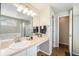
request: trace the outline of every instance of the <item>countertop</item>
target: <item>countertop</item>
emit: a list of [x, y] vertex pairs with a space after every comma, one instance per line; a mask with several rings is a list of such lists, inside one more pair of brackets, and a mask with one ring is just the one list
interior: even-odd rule
[[39, 36], [34, 35], [32, 40], [27, 40], [26, 37], [23, 37], [19, 38], [23, 41], [16, 43], [12, 43], [8, 48], [0, 49], [0, 56], [8, 56], [13, 55], [19, 52], [29, 48], [35, 45], [39, 46], [41, 44], [48, 40], [48, 39], [47, 35], [42, 35], [42, 37], [37, 37]]

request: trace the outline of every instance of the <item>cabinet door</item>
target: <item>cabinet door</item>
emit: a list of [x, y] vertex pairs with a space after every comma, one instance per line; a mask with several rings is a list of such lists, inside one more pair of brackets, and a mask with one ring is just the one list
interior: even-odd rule
[[27, 51], [27, 56], [37, 56], [37, 46], [35, 46], [28, 48]]
[[14, 55], [15, 56], [26, 56], [26, 50], [24, 50]]

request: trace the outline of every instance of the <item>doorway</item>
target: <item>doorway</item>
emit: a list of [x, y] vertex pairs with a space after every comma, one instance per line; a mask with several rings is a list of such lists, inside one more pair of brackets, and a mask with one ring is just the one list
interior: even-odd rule
[[60, 47], [63, 51], [64, 49], [64, 54], [68, 54], [69, 56], [69, 16], [61, 16], [63, 17], [59, 17], [59, 49]]
[[[59, 30], [59, 44], [60, 42], [59, 47], [52, 47], [53, 49], [52, 50], [52, 54], [50, 55], [55, 56], [69, 56], [70, 55], [69, 52], [69, 16], [61, 16], [63, 17], [59, 17], [59, 22], [58, 20], [59, 24], [58, 26], [59, 26], [58, 32]], [[55, 30], [55, 23], [54, 22], [56, 21], [52, 20], [52, 28], [54, 28], [54, 30], [52, 30], [52, 32], [54, 35], [52, 35], [53, 39], [54, 39], [54, 38], [55, 32], [54, 34]], [[54, 42], [56, 41], [52, 40], [53, 46], [54, 44]], [[53, 20], [53, 17], [52, 18]]]

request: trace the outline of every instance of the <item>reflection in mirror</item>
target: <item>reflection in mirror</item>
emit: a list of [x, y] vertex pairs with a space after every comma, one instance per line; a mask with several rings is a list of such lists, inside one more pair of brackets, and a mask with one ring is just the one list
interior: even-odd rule
[[[19, 38], [24, 37], [30, 36], [28, 37], [32, 36], [33, 30], [33, 24], [32, 17], [30, 14], [28, 17], [27, 13], [25, 14], [21, 13], [23, 12], [19, 12], [18, 13], [17, 8], [12, 2], [11, 4], [7, 3], [1, 3], [0, 6], [1, 4], [0, 9], [0, 49], [6, 48], [10, 46], [9, 45], [14, 43], [19, 42], [22, 40], [24, 40]], [[27, 5], [23, 4], [21, 5], [25, 6]]]
[[15, 35], [17, 35], [23, 37], [28, 36], [32, 36], [33, 29], [32, 26], [32, 20], [24, 20], [10, 17], [6, 16], [0, 16], [0, 39], [7, 39], [6, 36], [6, 35], [9, 36], [10, 39], [10, 34], [13, 34], [12, 37]]
[[[8, 17], [2, 16], [0, 16], [0, 34], [11, 33], [16, 33], [20, 32], [20, 28], [19, 30], [20, 26], [19, 23], [20, 25], [19, 21]], [[5, 31], [5, 29], [6, 29], [6, 30]]]

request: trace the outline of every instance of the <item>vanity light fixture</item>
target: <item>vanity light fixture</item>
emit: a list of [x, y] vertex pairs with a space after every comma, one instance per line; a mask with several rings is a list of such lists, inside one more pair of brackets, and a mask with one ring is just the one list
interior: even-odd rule
[[37, 14], [33, 12], [31, 16], [35, 16]]
[[32, 14], [34, 12], [31, 10], [29, 10], [27, 16], [28, 14], [28, 16]]
[[29, 11], [28, 8], [26, 8], [23, 10], [23, 14], [29, 13], [27, 12]]
[[22, 12], [23, 8], [22, 6], [18, 7], [17, 6], [17, 11], [20, 12]]
[[18, 12], [22, 12], [23, 14], [27, 14], [28, 16], [32, 16], [32, 17], [36, 15], [36, 13], [32, 10], [29, 8], [22, 5], [16, 5], [17, 9]]

